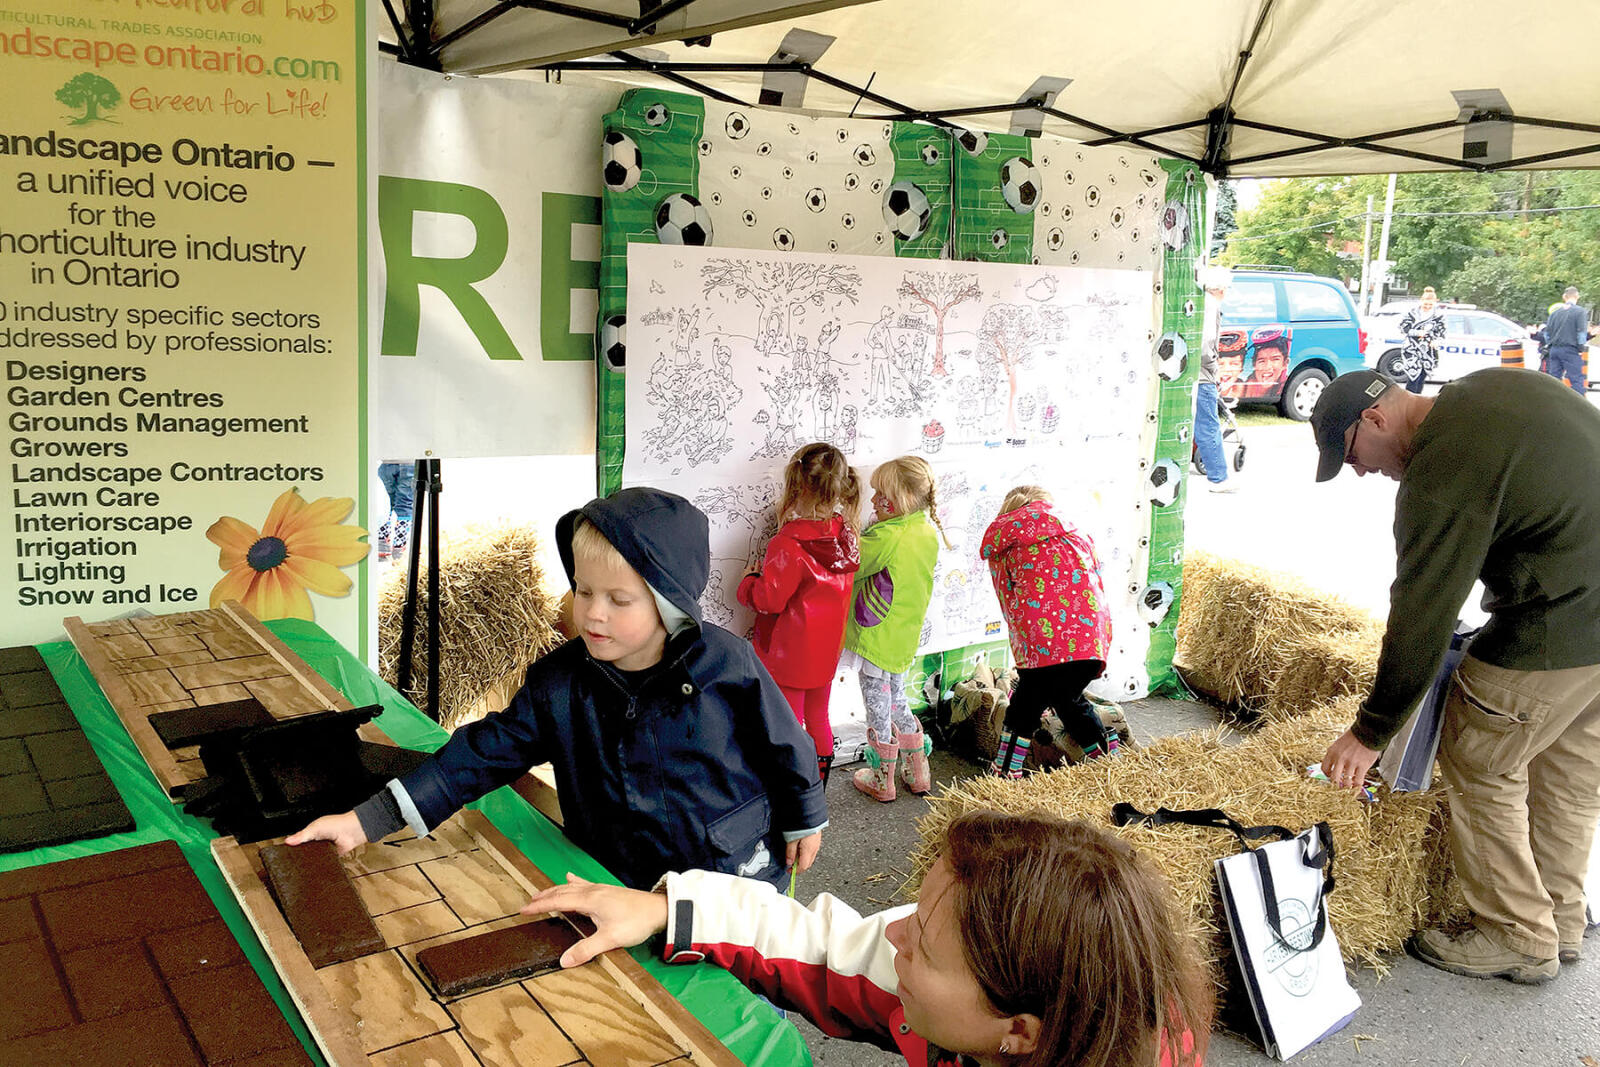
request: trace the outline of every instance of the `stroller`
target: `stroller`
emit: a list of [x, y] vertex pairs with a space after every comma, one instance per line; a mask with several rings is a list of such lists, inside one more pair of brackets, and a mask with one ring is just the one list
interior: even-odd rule
[[[1237, 398], [1218, 396], [1217, 410], [1224, 460], [1230, 463], [1234, 472], [1242, 471], [1246, 455], [1246, 447], [1234, 415], [1234, 410], [1238, 402]], [[1207, 474], [1198, 450], [1197, 444], [1192, 444], [1191, 461], [1194, 472], [1202, 476]], [[1229, 454], [1230, 446], [1232, 450], [1231, 460]]]

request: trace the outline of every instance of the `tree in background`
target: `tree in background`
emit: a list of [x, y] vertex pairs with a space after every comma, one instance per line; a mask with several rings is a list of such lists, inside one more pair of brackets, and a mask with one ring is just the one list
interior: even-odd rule
[[1215, 217], [1211, 245], [1208, 251], [1208, 257], [1215, 260], [1225, 247], [1229, 236], [1237, 227], [1237, 184], [1233, 181], [1224, 181], [1218, 184], [1215, 205]]
[[[1484, 174], [1441, 172], [1398, 176], [1389, 250], [1396, 274], [1415, 290], [1432, 283], [1443, 298], [1473, 303], [1520, 320], [1543, 321], [1545, 309], [1567, 283], [1600, 297], [1600, 177], [1586, 170]], [[1376, 256], [1387, 175], [1367, 175], [1339, 178], [1282, 179], [1268, 183], [1256, 207], [1237, 212], [1237, 224], [1218, 260], [1224, 263], [1278, 265], [1347, 281], [1359, 276], [1361, 259], [1337, 255], [1347, 242], [1361, 242], [1368, 195], [1374, 199], [1372, 254]]]
[[1440, 291], [1528, 324], [1545, 322], [1550, 304], [1560, 300], [1562, 290], [1569, 285], [1579, 286], [1584, 304], [1600, 301], [1600, 209], [1587, 206], [1600, 204], [1600, 173], [1567, 171], [1512, 176], [1521, 186], [1517, 213], [1489, 219], [1482, 226], [1480, 253], [1443, 281]]

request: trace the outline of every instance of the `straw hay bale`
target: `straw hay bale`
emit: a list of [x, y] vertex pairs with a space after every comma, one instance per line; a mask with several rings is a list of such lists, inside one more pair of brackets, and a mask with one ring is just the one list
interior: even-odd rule
[[[519, 684], [527, 663], [561, 642], [553, 627], [558, 599], [547, 592], [537, 560], [537, 537], [529, 526], [500, 525], [486, 528], [471, 528], [445, 537], [441, 544], [439, 699], [440, 719], [448, 729], [503, 707]], [[380, 674], [391, 685], [397, 684], [405, 567], [392, 567], [380, 592]], [[412, 689], [404, 695], [418, 703], [424, 703], [427, 588], [427, 568], [424, 561], [418, 573], [418, 629], [412, 656]]]
[[1316, 590], [1294, 576], [1198, 552], [1185, 559], [1175, 662], [1191, 685], [1228, 705], [1275, 720], [1302, 714], [1333, 699], [1369, 690], [1384, 627], [1375, 618], [1340, 598]]
[[[1384, 796], [1377, 805], [1361, 803], [1353, 793], [1307, 779], [1303, 768], [1316, 761], [1353, 718], [1354, 702], [1347, 700], [1286, 722], [1272, 724], [1240, 743], [1230, 744], [1226, 727], [1161, 739], [1141, 749], [1016, 781], [985, 778], [959, 783], [935, 799], [918, 828], [922, 839], [913, 854], [911, 892], [937, 856], [937, 845], [950, 821], [963, 812], [983, 808], [1015, 813], [1042, 811], [1107, 827], [1113, 803], [1126, 801], [1142, 810], [1220, 807], [1245, 825], [1276, 824], [1299, 830], [1326, 820], [1335, 835], [1337, 887], [1331, 899], [1331, 916], [1345, 957], [1382, 967], [1380, 953], [1394, 950], [1432, 916], [1431, 895], [1440, 893], [1449, 876], [1428, 867], [1436, 858], [1429, 845], [1444, 798], [1442, 790]], [[1224, 955], [1213, 882], [1213, 861], [1238, 851], [1237, 841], [1226, 832], [1178, 826], [1134, 827], [1115, 830], [1151, 857], [1171, 883], [1179, 909], [1204, 958], [1214, 967]]]

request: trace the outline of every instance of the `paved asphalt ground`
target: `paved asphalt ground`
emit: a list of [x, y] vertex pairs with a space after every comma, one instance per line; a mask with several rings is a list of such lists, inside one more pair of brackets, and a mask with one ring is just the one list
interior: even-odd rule
[[[1364, 970], [1353, 976], [1365, 1005], [1348, 1029], [1294, 1059], [1311, 1067], [1327, 1065], [1478, 1067], [1593, 1067], [1600, 1063], [1600, 932], [1592, 932], [1585, 946], [1589, 960], [1564, 968], [1558, 980], [1544, 987], [1526, 988], [1499, 981], [1475, 981], [1439, 973], [1400, 954], [1383, 980]], [[1248, 455], [1234, 494], [1209, 494], [1197, 479], [1187, 505], [1187, 546], [1294, 573], [1383, 617], [1395, 568], [1391, 527], [1394, 485], [1381, 477], [1356, 478], [1348, 471], [1324, 486], [1313, 483], [1315, 452], [1308, 427], [1280, 420], [1266, 426], [1253, 419], [1241, 429]], [[883, 806], [853, 791], [847, 779], [851, 768], [841, 768], [829, 788], [832, 822], [817, 867], [799, 882], [803, 899], [828, 891], [867, 912], [894, 901], [915, 836], [914, 822], [927, 802], [907, 797]], [[541, 461], [536, 472], [506, 460], [458, 461], [446, 465], [445, 520], [452, 524], [510, 519], [549, 529], [562, 509], [585, 497], [592, 482], [592, 458], [573, 457], [568, 461]], [[1147, 738], [1208, 726], [1217, 720], [1211, 708], [1190, 702], [1151, 700], [1126, 707], [1137, 737]], [[830, 1039], [800, 1022], [819, 1065], [837, 1067], [896, 1064], [900, 1059], [861, 1043]], [[1218, 1034], [1208, 1062], [1216, 1067], [1265, 1066], [1269, 1057], [1238, 1039]], [[979, 767], [942, 751], [933, 757], [936, 782], [978, 773]], [[506, 493], [503, 486], [533, 480], [540, 493]], [[554, 558], [545, 560], [547, 573], [560, 573]]]
[[[1399, 953], [1384, 979], [1363, 968], [1351, 977], [1365, 1004], [1347, 1029], [1294, 1058], [1294, 1063], [1315, 1067], [1329, 1065], [1479, 1067], [1597, 1067], [1600, 1063], [1600, 930], [1590, 930], [1584, 962], [1564, 967], [1559, 979], [1543, 987], [1520, 987], [1501, 980], [1479, 981], [1444, 974]], [[1394, 571], [1392, 533], [1393, 483], [1371, 476], [1359, 480], [1347, 472], [1324, 486], [1313, 483], [1315, 453], [1308, 427], [1287, 423], [1242, 428], [1249, 452], [1234, 494], [1195, 493], [1190, 499], [1188, 545], [1298, 574], [1383, 616]], [[854, 791], [843, 767], [828, 787], [831, 822], [817, 867], [799, 882], [802, 899], [829, 891], [866, 913], [900, 901], [894, 892], [910, 868], [905, 859], [916, 840], [915, 821], [928, 802], [907, 796], [885, 806]], [[1217, 719], [1211, 707], [1188, 701], [1146, 700], [1125, 706], [1136, 737], [1146, 739], [1212, 725]], [[802, 1021], [800, 1027], [821, 1067], [876, 1067], [901, 1061], [869, 1045], [827, 1038]], [[1215, 1067], [1254, 1067], [1272, 1062], [1261, 1050], [1228, 1034], [1216, 1035], [1207, 1062]], [[936, 783], [978, 774], [978, 765], [942, 751], [933, 757]]]

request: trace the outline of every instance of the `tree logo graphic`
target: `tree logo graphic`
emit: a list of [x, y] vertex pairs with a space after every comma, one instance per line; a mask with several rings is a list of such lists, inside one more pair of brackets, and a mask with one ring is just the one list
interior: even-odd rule
[[84, 113], [70, 121], [70, 125], [82, 125], [100, 121], [116, 121], [100, 113], [103, 109], [108, 110], [117, 106], [121, 100], [121, 94], [111, 82], [102, 76], [89, 72], [84, 72], [71, 79], [55, 92], [55, 97], [59, 102], [73, 108], [82, 108]]

